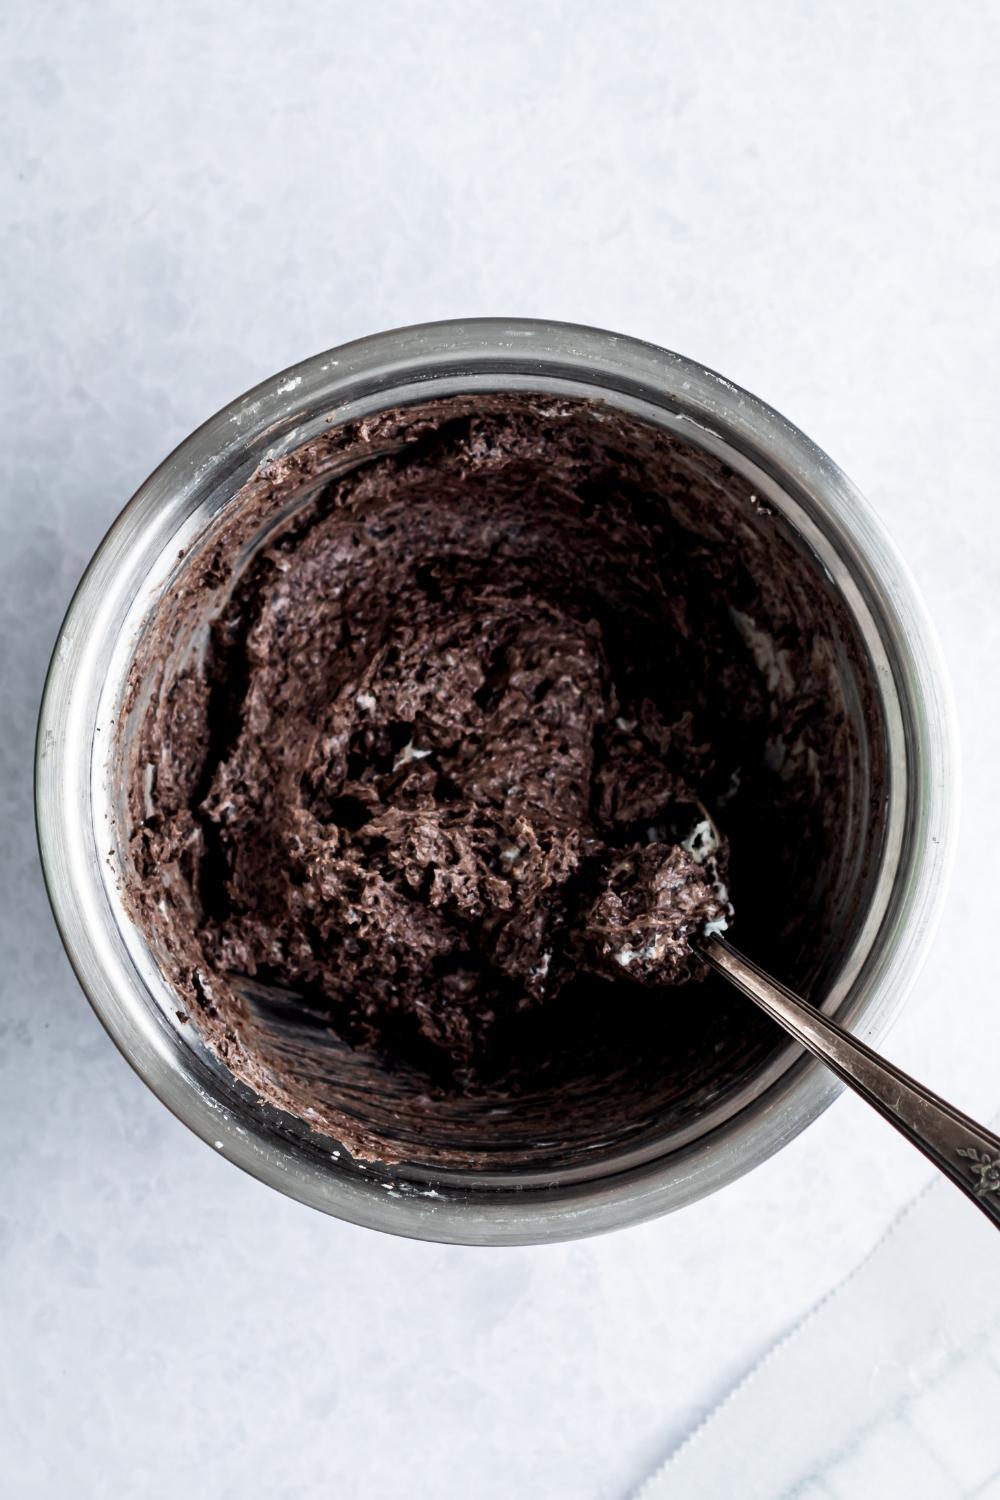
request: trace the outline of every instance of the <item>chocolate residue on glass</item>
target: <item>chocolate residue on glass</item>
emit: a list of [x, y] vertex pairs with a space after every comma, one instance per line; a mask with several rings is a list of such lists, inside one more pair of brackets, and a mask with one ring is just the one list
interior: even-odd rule
[[776, 1044], [765, 1023], [692, 961], [687, 936], [736, 916], [757, 957], [805, 989], [830, 958], [837, 932], [860, 900], [866, 854], [845, 844], [844, 809], [872, 777], [871, 743], [859, 720], [859, 658], [848, 618], [801, 545], [733, 473], [698, 450], [596, 403], [527, 395], [476, 395], [407, 406], [341, 427], [260, 468], [179, 568], [137, 651], [125, 708], [129, 824], [123, 843], [127, 903], [177, 996], [177, 1008], [240, 1080], [363, 1158], [501, 1162], [531, 1153], [560, 1159], [641, 1140], [732, 1087]]

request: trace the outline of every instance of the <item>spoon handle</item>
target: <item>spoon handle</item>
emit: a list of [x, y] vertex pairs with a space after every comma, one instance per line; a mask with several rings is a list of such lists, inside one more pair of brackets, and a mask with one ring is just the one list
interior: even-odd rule
[[889, 1121], [967, 1195], [995, 1225], [1000, 1229], [1000, 1138], [915, 1081], [832, 1020], [775, 981], [725, 941], [714, 936], [697, 943], [697, 952]]

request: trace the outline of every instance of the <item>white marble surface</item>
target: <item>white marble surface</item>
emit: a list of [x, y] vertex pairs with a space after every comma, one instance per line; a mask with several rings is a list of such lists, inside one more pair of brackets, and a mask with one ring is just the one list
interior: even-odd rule
[[860, 1105], [844, 1099], [782, 1155], [718, 1197], [663, 1222], [567, 1248], [479, 1251], [393, 1241], [322, 1218], [240, 1175], [176, 1124], [119, 1059], [78, 991], [48, 919], [29, 815], [31, 736], [46, 659], [75, 578], [120, 505], [163, 453], [227, 398], [298, 357], [368, 331], [434, 317], [495, 312], [580, 320], [643, 336], [697, 357], [770, 400], [835, 455], [890, 524], [926, 593], [951, 665], [964, 740], [965, 809], [957, 881], [928, 969], [891, 1042], [897, 1059], [975, 1112], [1000, 1106], [1000, 1012], [991, 943], [1000, 870], [999, 547], [997, 532], [1000, 210], [996, 104], [1000, 19], [990, 4], [675, 3], [532, 0], [351, 4], [320, 0], [65, 4], [8, 0], [0, 15], [2, 486], [0, 493], [0, 809], [0, 1143], [0, 1436], [5, 1492], [18, 1497], [453, 1497], [622, 1497], [771, 1342], [863, 1253], [925, 1173], [923, 1163]]

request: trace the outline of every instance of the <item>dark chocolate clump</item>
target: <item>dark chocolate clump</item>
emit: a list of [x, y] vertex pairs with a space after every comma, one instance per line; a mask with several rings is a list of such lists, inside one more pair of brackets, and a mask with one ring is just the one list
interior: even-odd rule
[[[421, 1080], [421, 1097], [510, 1096], [559, 1075], [559, 1037], [582, 1027], [591, 1069], [603, 1026], [672, 1001], [649, 992], [703, 977], [687, 940], [742, 911], [738, 861], [728, 870], [737, 830], [822, 847], [827, 828], [817, 795], [846, 731], [834, 696], [832, 650], [795, 611], [798, 589], [786, 542], [760, 543], [759, 518], [721, 464], [595, 404], [532, 396], [478, 396], [403, 408], [334, 431], [258, 471], [183, 570], [137, 654], [127, 712], [136, 726], [129, 774], [131, 905], [188, 1010], [212, 1045], [255, 1089], [368, 1154], [388, 1156], [325, 1077], [322, 1050], [331, 1039], [338, 1068], [347, 1049]], [[798, 917], [781, 921], [792, 953]]]

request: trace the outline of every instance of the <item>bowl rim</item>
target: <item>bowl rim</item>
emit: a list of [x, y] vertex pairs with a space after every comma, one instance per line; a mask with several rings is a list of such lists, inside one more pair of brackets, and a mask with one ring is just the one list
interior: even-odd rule
[[[264, 1107], [235, 1116], [225, 1095], [186, 1070], [130, 987], [120, 956], [101, 930], [98, 892], [83, 887], [85, 841], [94, 834], [88, 797], [95, 740], [80, 729], [88, 684], [92, 687], [104, 601], [134, 537], [153, 516], [215, 475], [234, 472], [242, 453], [286, 451], [304, 441], [297, 422], [319, 402], [343, 421], [362, 390], [367, 410], [398, 403], [403, 388], [436, 394], [436, 383], [508, 370], [523, 390], [557, 376], [604, 391], [607, 386], [671, 415], [702, 446], [723, 442], [833, 512], [869, 577], [898, 653], [896, 690], [907, 694], [913, 713], [907, 763], [915, 851], [885, 923], [893, 923], [861, 993], [849, 996], [834, 1012], [869, 1042], [882, 1035], [898, 1014], [919, 971], [941, 911], [955, 849], [959, 792], [956, 729], [950, 689], [937, 639], [914, 581], [880, 522], [848, 478], [811, 440], [767, 404], [698, 362], [640, 340], [581, 325], [526, 319], [476, 318], [412, 325], [353, 341], [298, 362], [237, 397], [181, 442], [141, 486], [110, 526], [73, 594], [52, 654], [40, 708], [35, 757], [36, 828], [46, 889], [65, 950], [91, 1006], [128, 1062], [179, 1120], [246, 1171], [294, 1198], [356, 1223], [413, 1238], [472, 1244], [519, 1244], [575, 1238], [639, 1222], [697, 1200], [763, 1162], [821, 1114], [843, 1088], [837, 1079], [791, 1044], [780, 1052], [772, 1081], [733, 1119], [683, 1148], [596, 1180], [485, 1198], [408, 1189], [383, 1168], [346, 1177], [323, 1151], [304, 1152], [275, 1130]], [[86, 769], [69, 752], [77, 742], [90, 745]]]

